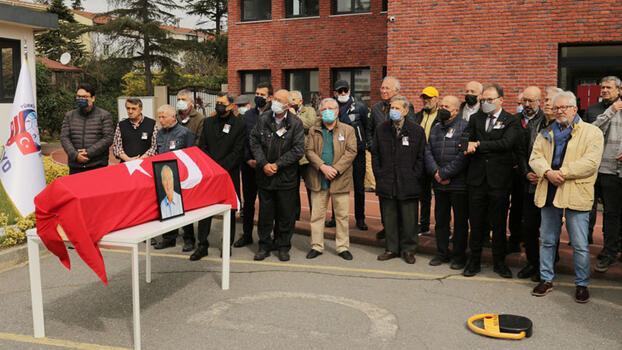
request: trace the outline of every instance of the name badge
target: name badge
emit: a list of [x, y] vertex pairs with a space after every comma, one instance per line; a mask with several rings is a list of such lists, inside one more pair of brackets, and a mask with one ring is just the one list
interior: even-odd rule
[[499, 121], [497, 121], [493, 127], [493, 129], [500, 129], [504, 128], [504, 125]]
[[142, 134], [141, 139], [143, 140], [147, 140], [148, 136], [147, 132], [142, 132]]
[[230, 131], [231, 125], [227, 124], [225, 124], [222, 130], [222, 132], [228, 134]]
[[170, 141], [169, 148], [170, 150], [171, 148], [171, 150], [176, 148], [176, 144], [175, 141]]
[[282, 127], [282, 128], [276, 131], [277, 136], [282, 137], [287, 131], [288, 130], [284, 127]]
[[409, 146], [409, 140], [408, 136], [403, 136], [402, 139], [402, 145], [405, 146]]
[[356, 119], [356, 114], [349, 114], [348, 116], [351, 122], [354, 122]]
[[341, 132], [338, 137], [338, 141], [344, 141], [345, 139], [343, 134]]
[[446, 134], [445, 137], [448, 138], [452, 138], [454, 134], [454, 129], [452, 128], [450, 128]]

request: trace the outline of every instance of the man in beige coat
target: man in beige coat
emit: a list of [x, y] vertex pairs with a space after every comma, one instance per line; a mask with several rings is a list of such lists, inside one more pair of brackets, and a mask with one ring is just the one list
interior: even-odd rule
[[575, 280], [575, 302], [582, 303], [589, 301], [590, 257], [588, 247], [588, 233], [589, 215], [594, 197], [594, 185], [603, 151], [603, 135], [600, 129], [581, 120], [577, 114], [576, 98], [572, 92], [565, 91], [555, 95], [552, 100], [555, 122], [540, 132], [535, 141], [529, 161], [529, 165], [538, 177], [538, 181], [534, 199], [535, 205], [541, 209], [541, 224], [540, 273], [541, 281], [532, 291], [533, 296], [545, 296], [553, 289], [554, 265], [557, 246], [561, 231], [561, 226], [565, 223], [574, 252]]
[[311, 226], [312, 248], [307, 255], [307, 259], [312, 259], [322, 254], [324, 249], [324, 223], [329, 197], [332, 201], [336, 220], [336, 250], [339, 256], [346, 260], [353, 260], [352, 255], [349, 251], [349, 194], [353, 189], [352, 163], [357, 154], [357, 140], [352, 127], [338, 121], [339, 107], [337, 101], [330, 97], [321, 101], [319, 107], [321, 119], [316, 125], [310, 128], [305, 149], [305, 154], [309, 162], [305, 178], [305, 184], [311, 192]]

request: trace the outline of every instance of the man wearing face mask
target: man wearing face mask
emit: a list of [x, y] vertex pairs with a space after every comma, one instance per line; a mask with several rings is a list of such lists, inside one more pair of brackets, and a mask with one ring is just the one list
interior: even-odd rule
[[187, 128], [195, 135], [195, 144], [198, 145], [203, 125], [204, 115], [194, 108], [194, 101], [192, 92], [188, 90], [180, 90], [177, 95], [177, 101], [176, 106], [178, 123]]
[[251, 107], [251, 101], [249, 96], [247, 95], [240, 95], [235, 99], [234, 103], [235, 115], [238, 116], [243, 116]]
[[271, 103], [273, 96], [273, 88], [271, 84], [267, 82], [261, 82], [257, 85], [254, 100], [255, 107], [246, 111], [242, 117], [245, 124], [248, 136], [245, 141], [243, 162], [241, 168], [242, 176], [243, 206], [242, 210], [243, 218], [243, 235], [234, 243], [234, 247], [239, 248], [253, 243], [252, 234], [254, 226], [255, 208], [255, 203], [257, 196], [256, 161], [251, 151], [249, 140], [251, 132], [255, 127], [259, 116], [266, 111], [271, 111]]
[[[293, 114], [297, 115], [303, 124], [305, 136], [305, 145], [306, 143], [307, 137], [309, 130], [317, 121], [317, 115], [315, 110], [313, 107], [304, 105], [301, 91], [294, 90], [290, 92], [290, 107], [289, 111]], [[306, 173], [309, 162], [305, 156], [303, 155], [299, 162], [299, 170], [302, 177]], [[298, 202], [296, 219], [300, 220], [301, 203], [300, 196], [298, 196]], [[311, 209], [311, 192], [307, 187], [308, 202]]]
[[[365, 166], [366, 148], [367, 140], [372, 138], [369, 134], [368, 121], [369, 110], [365, 104], [354, 99], [350, 92], [349, 83], [343, 80], [338, 80], [334, 86], [334, 93], [339, 105], [339, 121], [353, 127], [357, 141], [357, 156], [353, 163], [354, 198], [356, 226], [361, 230], [369, 229], [365, 223], [365, 183]], [[335, 227], [334, 214], [332, 219], [326, 223], [327, 227]]]
[[467, 277], [475, 276], [481, 269], [480, 265], [483, 240], [487, 237], [492, 226], [492, 244], [494, 271], [504, 278], [512, 278], [512, 273], [505, 263], [506, 251], [506, 233], [507, 215], [515, 161], [514, 152], [519, 143], [520, 133], [520, 121], [511, 114], [502, 109], [503, 99], [503, 89], [497, 84], [493, 83], [484, 87], [481, 100], [481, 110], [471, 117], [467, 128], [468, 142], [465, 154], [470, 155], [470, 162], [467, 174], [471, 231], [470, 243], [471, 255], [463, 273]]
[[465, 89], [465, 102], [461, 103], [459, 117], [463, 118], [468, 122], [471, 116], [479, 111], [480, 107], [479, 99], [480, 99], [483, 88], [482, 84], [476, 81], [471, 81], [466, 84]]
[[424, 151], [426, 142], [424, 130], [421, 126], [407, 119], [410, 104], [406, 98], [398, 95], [391, 98], [390, 111], [390, 120], [384, 122], [377, 128], [372, 145], [372, 161], [374, 174], [377, 180], [376, 193], [383, 203], [381, 207], [384, 217], [384, 224], [386, 235], [385, 252], [376, 258], [381, 262], [401, 256], [407, 264], [415, 264], [414, 255], [418, 240], [417, 232], [418, 201], [421, 195], [420, 181], [424, 171]]
[[622, 81], [617, 76], [608, 76], [601, 79], [600, 87], [601, 86], [600, 96], [601, 100], [598, 102], [589, 106], [585, 111], [584, 120], [589, 123], [593, 123], [599, 115], [603, 114], [613, 103], [619, 100], [622, 93]]
[[[246, 138], [246, 127], [243, 120], [235, 116], [233, 107], [234, 99], [232, 95], [225, 92], [218, 92], [216, 100], [215, 111], [209, 118], [205, 119], [199, 143], [199, 147], [212, 159], [229, 173], [239, 198], [239, 190], [240, 176], [239, 169], [242, 162], [244, 151], [244, 145]], [[199, 221], [198, 242], [198, 246], [194, 253], [189, 257], [191, 261], [199, 260], [203, 257], [208, 255], [208, 237], [211, 227], [212, 217]], [[231, 217], [231, 237], [230, 242], [233, 243], [235, 234], [235, 210], [232, 210]]]
[[69, 174], [74, 174], [98, 168], [108, 166], [109, 149], [113, 141], [115, 128], [110, 113], [94, 105], [95, 101], [95, 91], [89, 84], [83, 83], [78, 86], [76, 94], [76, 100], [77, 108], [66, 113], [62, 125], [60, 137], [61, 144], [68, 157]]
[[[429, 176], [433, 178], [433, 184], [435, 196], [435, 216], [436, 220], [435, 233], [437, 245], [437, 253], [429, 263], [432, 267], [451, 261], [451, 269], [461, 270], [465, 267], [468, 232], [468, 199], [466, 183], [466, 170], [468, 162], [460, 146], [462, 135], [468, 124], [466, 120], [459, 117], [460, 103], [456, 96], [447, 96], [442, 99], [439, 108], [437, 118], [440, 122], [432, 127], [428, 143], [425, 150], [425, 167]], [[449, 251], [450, 224], [452, 208], [454, 217], [453, 252]]]
[[[282, 261], [288, 261], [290, 257], [291, 242], [295, 221], [296, 202], [298, 198], [299, 175], [298, 164], [304, 153], [305, 142], [303, 124], [297, 116], [289, 112], [290, 93], [283, 89], [276, 92], [272, 101], [271, 110], [265, 112], [260, 116], [256, 126], [252, 131], [249, 140], [251, 150], [256, 163], [257, 184], [260, 204], [258, 222], [259, 248], [253, 259], [263, 260], [270, 255], [270, 251], [274, 246], [278, 247], [278, 258]], [[270, 237], [274, 231], [274, 242]]]
[[[415, 121], [423, 127], [426, 135], [426, 140], [429, 138], [431, 127], [437, 123], [437, 114], [439, 99], [439, 93], [437, 89], [433, 87], [426, 87], [420, 95], [423, 106], [422, 110], [421, 110], [415, 114]], [[431, 199], [431, 194], [432, 178], [428, 177], [424, 172], [422, 180], [422, 193], [420, 203], [420, 210], [419, 223], [420, 229], [419, 231], [421, 235], [430, 235], [430, 221]]]

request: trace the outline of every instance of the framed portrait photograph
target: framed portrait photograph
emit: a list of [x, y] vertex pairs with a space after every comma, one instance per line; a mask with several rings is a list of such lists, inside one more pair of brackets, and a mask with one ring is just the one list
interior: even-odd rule
[[179, 216], [184, 215], [184, 207], [179, 174], [177, 160], [167, 160], [165, 161], [161, 161], [153, 162], [153, 169], [156, 193], [160, 215], [160, 220], [165, 220]]

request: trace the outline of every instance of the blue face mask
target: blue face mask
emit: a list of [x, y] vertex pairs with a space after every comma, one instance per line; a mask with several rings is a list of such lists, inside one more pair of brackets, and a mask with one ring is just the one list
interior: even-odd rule
[[402, 118], [401, 112], [396, 110], [390, 110], [389, 116], [392, 121], [397, 122], [401, 120]]
[[89, 104], [87, 99], [76, 99], [76, 103], [78, 108], [80, 109], [84, 109], [88, 108]]
[[335, 121], [336, 117], [335, 112], [332, 110], [327, 109], [322, 112], [322, 121], [329, 124]]

